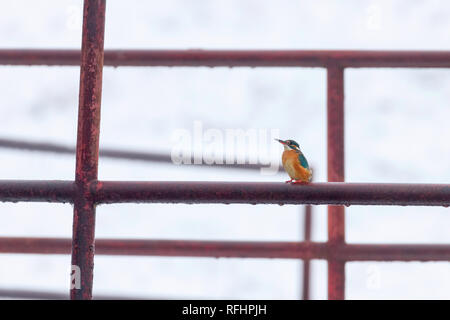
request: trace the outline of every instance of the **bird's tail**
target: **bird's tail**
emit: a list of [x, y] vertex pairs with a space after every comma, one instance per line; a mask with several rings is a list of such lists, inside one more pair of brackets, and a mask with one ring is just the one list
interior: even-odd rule
[[309, 182], [313, 181], [312, 180], [313, 172], [312, 168], [309, 168], [310, 173], [309, 178]]

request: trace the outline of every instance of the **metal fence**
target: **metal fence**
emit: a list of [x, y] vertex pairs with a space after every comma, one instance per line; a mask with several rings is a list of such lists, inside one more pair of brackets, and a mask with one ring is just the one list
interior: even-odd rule
[[[85, 0], [84, 7], [82, 46], [81, 53], [76, 50], [0, 50], [0, 65], [79, 65], [81, 60], [81, 68], [75, 181], [0, 181], [0, 201], [70, 202], [74, 205], [73, 240], [66, 239], [0, 238], [0, 252], [55, 254], [72, 253], [72, 263], [81, 269], [81, 289], [71, 288], [71, 299], [92, 299], [94, 254], [212, 257], [326, 259], [328, 263], [328, 299], [345, 299], [345, 262], [350, 261], [450, 261], [450, 245], [346, 244], [345, 239], [345, 205], [399, 205], [450, 206], [450, 184], [366, 184], [344, 183], [344, 69], [366, 67], [413, 68], [450, 68], [450, 52], [390, 51], [205, 51], [201, 50], [163, 51], [103, 50], [106, 0]], [[102, 72], [104, 64], [112, 66], [189, 66], [314, 67], [327, 68], [327, 115], [328, 183], [313, 183], [302, 186], [279, 183], [183, 182], [166, 182], [98, 181], [98, 169]], [[119, 203], [125, 202], [166, 203], [234, 203], [261, 204], [328, 204], [328, 241], [324, 243], [314, 242], [263, 242], [136, 240], [94, 239], [96, 204]]]

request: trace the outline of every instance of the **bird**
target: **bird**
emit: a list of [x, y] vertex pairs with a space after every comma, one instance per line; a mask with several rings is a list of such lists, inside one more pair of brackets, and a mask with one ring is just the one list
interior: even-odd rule
[[306, 158], [300, 150], [299, 144], [293, 140], [286, 140], [274, 139], [284, 146], [284, 151], [282, 155], [282, 163], [285, 170], [288, 174], [291, 179], [285, 182], [288, 183], [294, 183], [305, 184], [309, 183], [312, 179], [312, 170], [309, 166], [308, 162]]

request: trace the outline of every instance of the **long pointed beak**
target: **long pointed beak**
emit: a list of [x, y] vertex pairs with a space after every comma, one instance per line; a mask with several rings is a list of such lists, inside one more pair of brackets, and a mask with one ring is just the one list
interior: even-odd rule
[[282, 140], [278, 139], [273, 139], [284, 145], [286, 144], [286, 142]]

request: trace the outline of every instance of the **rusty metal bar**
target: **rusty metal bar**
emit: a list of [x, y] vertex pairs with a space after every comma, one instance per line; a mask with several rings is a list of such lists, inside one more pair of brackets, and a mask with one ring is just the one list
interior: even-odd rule
[[76, 189], [73, 181], [54, 181], [48, 180], [44, 181], [34, 180], [0, 180], [0, 202], [16, 202], [20, 201], [29, 202], [54, 202], [58, 203], [73, 202], [73, 196]]
[[[344, 182], [344, 69], [339, 66], [332, 66], [327, 69], [327, 143], [328, 182]], [[332, 259], [328, 260], [328, 299], [333, 300], [340, 300], [345, 299], [345, 262]], [[342, 245], [345, 241], [345, 208], [342, 206], [328, 206], [328, 241], [330, 245], [334, 247]]]
[[[173, 66], [246, 67], [326, 67], [337, 64], [343, 67], [362, 68], [372, 67], [407, 68], [450, 68], [450, 51], [376, 51], [322, 50], [105, 50], [105, 65], [116, 67], [121, 66]], [[80, 62], [80, 51], [76, 50], [9, 49], [2, 49], [0, 53], [0, 65], [40, 65], [77, 66]]]
[[[423, 262], [430, 261], [450, 261], [450, 244], [346, 244], [339, 248], [338, 249], [337, 258], [341, 260], [348, 261], [405, 261], [403, 262], [419, 261]], [[333, 250], [330, 246], [329, 250]]]
[[[333, 246], [328, 243], [318, 242], [287, 242], [237, 241], [203, 241], [181, 240], [103, 239], [96, 239], [96, 255], [113, 255], [182, 257], [247, 258], [311, 259], [330, 259], [342, 261], [450, 261], [450, 245], [445, 244], [439, 245], [417, 244], [343, 244], [339, 246]], [[71, 254], [71, 240], [58, 238], [16, 238], [0, 237], [0, 253], [17, 254]]]
[[[75, 148], [60, 144], [48, 142], [35, 142], [13, 139], [0, 138], [0, 148], [5, 148], [17, 150], [36, 151], [63, 154], [75, 154]], [[99, 156], [107, 158], [148, 162], [173, 163], [172, 159], [170, 154], [150, 152], [145, 152], [117, 149], [103, 148], [99, 150]], [[196, 159], [192, 157], [191, 162], [192, 164], [187, 167], [196, 166], [194, 167], [202, 166], [202, 168], [208, 167], [215, 168], [258, 170], [266, 166], [259, 164], [227, 164], [223, 161], [224, 164], [207, 164], [203, 163], [203, 159]], [[281, 165], [278, 172], [283, 172]], [[197, 163], [202, 163], [200, 166]]]
[[124, 203], [128, 202], [141, 203], [216, 203], [229, 204], [233, 203], [252, 204], [313, 204], [354, 205], [410, 205], [423, 206], [427, 205], [440, 206], [448, 206], [450, 202], [450, 184], [370, 184], [348, 183], [313, 183], [306, 185], [292, 185], [283, 183], [263, 182], [258, 183], [246, 182], [168, 182], [158, 181], [152, 182], [130, 181], [101, 181], [91, 187], [97, 203]]
[[[100, 181], [90, 184], [89, 196], [97, 203], [216, 203], [229, 204], [233, 203], [252, 204], [290, 204], [341, 205], [403, 205], [426, 206], [442, 206], [446, 207], [450, 205], [450, 184], [385, 184], [337, 183], [312, 183], [308, 185], [291, 185], [283, 183], [265, 182], [174, 182], [110, 181]], [[38, 202], [72, 202], [77, 190], [73, 181], [17, 180], [0, 180], [0, 201], [9, 202], [27, 201]]]
[[[302, 300], [310, 300], [310, 259], [303, 259], [303, 266], [302, 279], [303, 277], [302, 286]], [[304, 224], [303, 222], [304, 230], [304, 242], [309, 243], [311, 240], [312, 218], [312, 206], [306, 205], [304, 208]]]
[[102, 74], [104, 55], [104, 36], [106, 0], [84, 0], [84, 9], [81, 60], [80, 91], [79, 104], [77, 145], [76, 154], [76, 169], [75, 180], [78, 190], [74, 199], [74, 209], [72, 255], [72, 264], [80, 269], [81, 288], [73, 287], [70, 292], [71, 299], [92, 299], [92, 291], [94, 261], [95, 215], [95, 203], [90, 191], [89, 185], [97, 180], [98, 174], [100, 119], [101, 98], [102, 90]]

